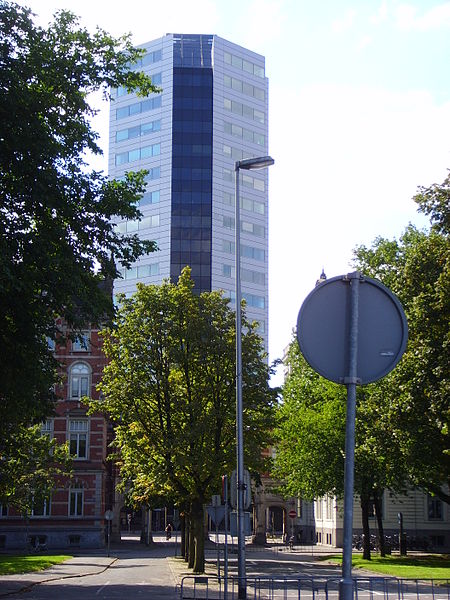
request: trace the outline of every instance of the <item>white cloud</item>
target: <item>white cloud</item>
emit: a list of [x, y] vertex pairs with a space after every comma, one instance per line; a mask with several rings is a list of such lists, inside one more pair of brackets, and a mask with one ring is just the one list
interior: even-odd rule
[[286, 27], [285, 19], [286, 21], [285, 3], [280, 0], [276, 1], [270, 0], [253, 0], [250, 2], [243, 2], [236, 23], [238, 29], [244, 45], [253, 50], [263, 53], [266, 46], [272, 41], [281, 37]]
[[395, 11], [395, 16], [396, 24], [400, 29], [410, 30], [427, 31], [442, 28], [450, 28], [450, 2], [446, 2], [435, 6], [424, 13], [420, 14], [415, 6], [408, 4], [400, 4]]
[[410, 221], [423, 226], [426, 222], [417, 212], [412, 197], [419, 186], [443, 181], [450, 166], [450, 102], [438, 105], [427, 91], [392, 92], [377, 88], [331, 85], [314, 85], [295, 91], [291, 89], [271, 89], [271, 128], [270, 151], [277, 163], [270, 170], [270, 359], [278, 358], [289, 341], [302, 301], [312, 289], [323, 267], [328, 278], [350, 272], [352, 249], [359, 244], [371, 244], [376, 236], [398, 237]]
[[[215, 31], [219, 24], [219, 9], [216, 0], [195, 0], [188, 2], [181, 0], [167, 0], [159, 3], [156, 10], [154, 3], [144, 3], [139, 0], [128, 0], [126, 4], [114, 3], [104, 0], [79, 0], [75, 2], [71, 0], [61, 4], [60, 8], [67, 6], [77, 15], [82, 16], [82, 24], [92, 30], [99, 25], [113, 35], [117, 36], [127, 32], [132, 32], [133, 42], [139, 44], [169, 33], [216, 33], [220, 35], [220, 31]], [[39, 15], [41, 24], [47, 24], [55, 11], [55, 6], [60, 3], [56, 0], [18, 0], [23, 5], [32, 5], [32, 10]]]
[[370, 17], [370, 21], [375, 25], [378, 25], [386, 21], [388, 17], [388, 8], [387, 1], [383, 0], [381, 3], [379, 8], [376, 14], [375, 14]]
[[362, 50], [372, 44], [374, 40], [373, 36], [369, 35], [362, 35], [357, 42], [356, 48], [358, 51]]
[[349, 9], [343, 16], [333, 21], [331, 26], [333, 31], [336, 33], [342, 33], [347, 31], [352, 28], [354, 24], [357, 12], [353, 9]]

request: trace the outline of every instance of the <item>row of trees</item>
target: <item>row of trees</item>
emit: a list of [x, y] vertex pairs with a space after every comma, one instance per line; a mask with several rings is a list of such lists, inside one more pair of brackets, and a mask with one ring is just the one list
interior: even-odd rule
[[[398, 241], [378, 237], [371, 247], [361, 246], [355, 248], [353, 266], [359, 271], [382, 282], [398, 296], [405, 310], [409, 328], [408, 347], [401, 361], [394, 371], [378, 382], [358, 389], [357, 402], [355, 465], [355, 490], [360, 497], [365, 538], [364, 555], [370, 558], [369, 533], [369, 503], [373, 501], [377, 515], [381, 551], [384, 543], [380, 506], [380, 499], [385, 488], [394, 494], [405, 493], [410, 486], [417, 486], [449, 503], [448, 489], [450, 468], [449, 422], [450, 306], [450, 248], [449, 235], [450, 213], [450, 176], [442, 184], [420, 189], [415, 197], [419, 210], [430, 217], [430, 230], [421, 232], [410, 224]], [[314, 372], [299, 353], [296, 342], [292, 342], [288, 356], [289, 374], [283, 390], [283, 402], [278, 409], [276, 430], [277, 448], [275, 475], [284, 480], [285, 493], [310, 499], [327, 494], [342, 496], [345, 440], [345, 388], [325, 380]]]
[[[48, 495], [60, 477], [71, 470], [67, 449], [42, 436], [39, 424], [53, 413], [58, 366], [47, 343], [65, 334], [54, 325], [59, 316], [75, 334], [89, 322], [114, 322], [105, 334], [105, 350], [110, 361], [102, 385], [105, 402], [90, 409], [102, 409], [114, 420], [122, 480], [134, 504], [152, 503], [155, 496], [180, 505], [189, 523], [189, 562], [198, 572], [204, 568], [203, 505], [219, 489], [220, 475], [231, 471], [235, 461], [235, 344], [234, 313], [218, 292], [195, 297], [188, 270], [177, 283], [139, 289], [133, 300], [122, 299], [122, 306], [115, 319], [110, 282], [118, 276], [117, 266], [130, 266], [138, 257], [155, 249], [155, 243], [116, 232], [112, 218], [139, 219], [138, 201], [144, 191], [144, 172], [127, 174], [125, 181], [111, 181], [103, 174], [89, 169], [87, 154], [102, 154], [91, 124], [96, 111], [89, 103], [90, 94], [101, 91], [108, 100], [110, 87], [124, 87], [143, 96], [158, 90], [147, 76], [132, 68], [144, 51], [133, 48], [128, 35], [115, 39], [101, 29], [90, 35], [72, 14], [61, 10], [47, 29], [35, 25], [31, 10], [0, 0], [0, 138], [3, 144], [0, 159], [0, 343], [2, 350], [0, 381], [0, 502], [17, 506], [26, 514], [35, 501]], [[260, 448], [266, 446], [273, 423], [274, 393], [268, 386], [270, 371], [263, 356], [261, 341], [254, 327], [244, 319], [243, 368], [247, 464], [255, 469], [262, 467]]]

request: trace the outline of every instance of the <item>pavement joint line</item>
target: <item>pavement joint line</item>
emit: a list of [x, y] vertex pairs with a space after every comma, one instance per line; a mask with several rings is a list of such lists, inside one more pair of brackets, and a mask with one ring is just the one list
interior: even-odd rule
[[33, 582], [16, 590], [14, 590], [4, 593], [0, 593], [0, 597], [6, 597], [21, 593], [27, 592], [33, 589], [35, 586], [43, 584], [54, 581], [59, 581], [67, 579], [76, 578], [82, 578], [94, 575], [98, 575], [104, 572], [110, 568], [113, 564], [119, 560], [117, 556], [107, 565], [102, 569], [98, 571], [94, 571], [87, 573], [79, 573], [72, 575], [57, 576], [48, 578], [44, 580]]

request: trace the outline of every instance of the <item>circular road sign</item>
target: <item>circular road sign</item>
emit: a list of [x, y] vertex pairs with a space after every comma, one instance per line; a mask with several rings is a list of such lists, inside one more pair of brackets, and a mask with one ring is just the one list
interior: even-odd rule
[[297, 517], [297, 512], [294, 510], [290, 510], [288, 513], [289, 517], [293, 519]]
[[106, 510], [104, 516], [105, 519], [109, 521], [111, 521], [113, 518], [114, 514], [112, 510]]
[[349, 374], [350, 292], [355, 275], [360, 277], [359, 282], [357, 357], [357, 376], [361, 384], [371, 383], [383, 377], [393, 369], [400, 359], [406, 347], [408, 330], [407, 323], [401, 304], [394, 294], [378, 281], [356, 273], [332, 278], [316, 286], [305, 299], [300, 309], [297, 322], [297, 337], [300, 349], [306, 360], [314, 370], [326, 378], [337, 383], [343, 383]]

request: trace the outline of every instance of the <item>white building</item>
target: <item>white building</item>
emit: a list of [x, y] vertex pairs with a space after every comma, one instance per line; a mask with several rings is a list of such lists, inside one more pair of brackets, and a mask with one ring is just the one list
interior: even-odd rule
[[[386, 490], [382, 497], [382, 512], [384, 533], [388, 536], [398, 535], [399, 529], [399, 513], [401, 513], [403, 522], [403, 530], [411, 544], [418, 549], [432, 549], [437, 552], [448, 550], [450, 546], [450, 507], [437, 497], [429, 495], [418, 489], [412, 489], [405, 495], [393, 496]], [[314, 501], [314, 517], [317, 543], [337, 547], [342, 547], [343, 541], [343, 505], [333, 497], [327, 496]], [[358, 496], [354, 498], [353, 521], [353, 534], [362, 534], [361, 508]], [[369, 519], [371, 534], [377, 534], [377, 525], [374, 511], [370, 512]]]

